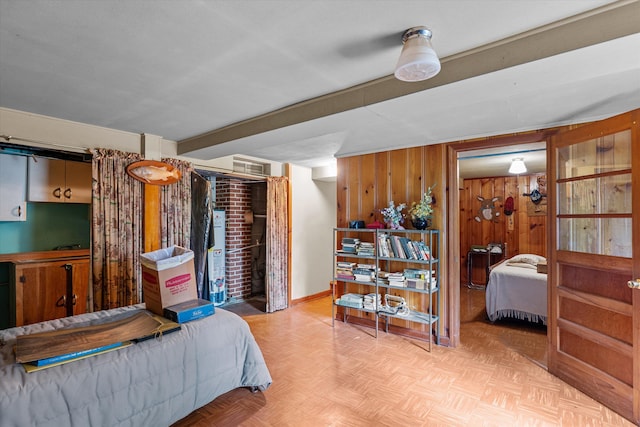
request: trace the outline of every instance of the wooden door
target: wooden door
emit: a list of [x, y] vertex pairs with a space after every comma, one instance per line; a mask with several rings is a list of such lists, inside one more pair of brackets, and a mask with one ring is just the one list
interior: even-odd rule
[[72, 265], [72, 279], [73, 281], [72, 294], [67, 297], [71, 299], [67, 302], [72, 305], [73, 315], [81, 314], [87, 312], [87, 302], [90, 273], [89, 259], [81, 259], [68, 262]]
[[65, 317], [67, 312], [66, 307], [66, 272], [61, 263], [43, 262], [16, 265], [15, 272], [16, 304], [16, 326], [20, 326], [58, 318]]
[[[78, 260], [66, 260], [24, 263], [15, 265], [15, 298], [16, 326], [20, 326], [78, 314], [85, 313], [89, 278], [89, 259], [80, 259]], [[72, 286], [69, 290], [67, 278], [70, 274], [72, 279]]]
[[640, 141], [638, 126], [640, 115], [639, 110], [559, 133], [552, 138], [549, 154], [549, 271], [549, 371], [634, 422], [640, 422], [640, 337], [640, 290], [631, 288], [631, 280], [640, 276]]

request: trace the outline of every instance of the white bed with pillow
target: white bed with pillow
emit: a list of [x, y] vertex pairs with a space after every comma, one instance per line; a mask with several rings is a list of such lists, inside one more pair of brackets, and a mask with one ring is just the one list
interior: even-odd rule
[[543, 273], [538, 273], [538, 263], [547, 261], [544, 257], [532, 254], [521, 254], [506, 260], [492, 267], [486, 289], [486, 307], [488, 318], [492, 322], [502, 318], [513, 318], [535, 322], [541, 322], [546, 325], [547, 317], [547, 275]]
[[263, 391], [269, 387], [272, 381], [261, 352], [246, 322], [235, 314], [216, 307], [215, 315], [183, 324], [181, 330], [110, 352], [35, 372], [27, 373], [23, 365], [15, 362], [16, 336], [47, 331], [70, 326], [89, 325], [124, 316], [130, 310], [140, 310], [145, 306], [139, 305], [69, 317], [0, 331], [0, 427], [17, 426], [168, 426], [208, 403], [218, 396], [238, 387], [246, 387]]

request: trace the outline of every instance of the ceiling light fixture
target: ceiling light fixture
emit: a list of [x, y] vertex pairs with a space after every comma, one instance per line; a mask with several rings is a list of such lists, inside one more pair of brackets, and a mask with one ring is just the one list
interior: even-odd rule
[[521, 174], [527, 172], [527, 169], [525, 164], [524, 163], [523, 158], [514, 158], [508, 171], [509, 173], [514, 174]]
[[441, 66], [439, 59], [431, 44], [432, 33], [427, 27], [419, 26], [406, 30], [402, 37], [403, 47], [394, 74], [397, 79], [408, 82], [415, 82], [428, 79], [439, 73]]

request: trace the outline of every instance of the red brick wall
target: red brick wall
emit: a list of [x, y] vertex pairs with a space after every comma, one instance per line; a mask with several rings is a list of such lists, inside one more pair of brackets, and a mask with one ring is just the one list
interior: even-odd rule
[[251, 250], [240, 250], [251, 245], [251, 225], [244, 222], [244, 212], [251, 209], [251, 191], [249, 186], [241, 181], [229, 179], [217, 179], [216, 184], [216, 208], [226, 210], [226, 276], [227, 298], [240, 299], [247, 299], [251, 294]]

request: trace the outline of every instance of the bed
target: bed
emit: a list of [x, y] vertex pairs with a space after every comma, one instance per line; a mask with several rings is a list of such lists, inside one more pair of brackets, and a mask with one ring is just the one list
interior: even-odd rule
[[140, 305], [86, 314], [0, 331], [0, 426], [166, 426], [179, 420], [228, 391], [241, 387], [264, 391], [270, 386], [272, 380], [262, 354], [246, 322], [235, 314], [216, 307], [215, 315], [183, 324], [181, 330], [113, 351], [36, 372], [27, 373], [22, 364], [15, 363], [14, 346], [18, 335], [42, 332], [72, 325], [86, 325], [123, 316], [128, 310], [142, 310], [145, 306]]
[[486, 289], [486, 307], [488, 318], [492, 322], [502, 318], [513, 318], [546, 324], [547, 318], [547, 275], [543, 273], [538, 273], [538, 264], [546, 261], [544, 257], [532, 254], [520, 254], [499, 263], [491, 267], [488, 283]]

